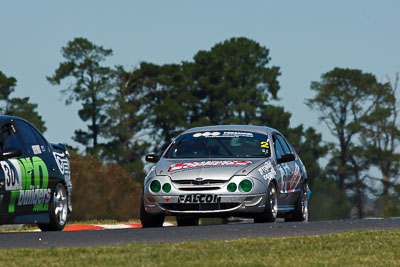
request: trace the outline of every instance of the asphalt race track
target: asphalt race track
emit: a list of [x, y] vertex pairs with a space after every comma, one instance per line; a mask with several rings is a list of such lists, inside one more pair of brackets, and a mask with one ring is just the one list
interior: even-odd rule
[[101, 246], [134, 243], [180, 242], [187, 241], [212, 240], [227, 240], [251, 237], [281, 237], [301, 235], [316, 235], [336, 233], [357, 230], [387, 230], [400, 229], [400, 218], [388, 218], [386, 219], [339, 220], [335, 221], [312, 221], [307, 223], [293, 222], [269, 223], [258, 224], [248, 223], [179, 227], [173, 227], [138, 229], [100, 230], [63, 232], [29, 232], [7, 233], [0, 233], [0, 249], [25, 248], [73, 247]]

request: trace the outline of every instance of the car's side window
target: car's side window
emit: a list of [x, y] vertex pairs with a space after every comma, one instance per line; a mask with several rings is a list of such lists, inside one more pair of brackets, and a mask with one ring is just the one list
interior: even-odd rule
[[274, 134], [273, 138], [275, 149], [275, 151], [277, 159], [280, 159], [281, 158], [283, 154], [285, 154], [281, 145], [279, 141]]
[[290, 150], [291, 154], [294, 154], [295, 155], [294, 149], [293, 148], [289, 142], [286, 142], [286, 143]]
[[283, 148], [284, 154], [292, 154], [292, 153], [288, 146], [286, 142], [281, 135], [277, 135], [277, 138], [281, 144]]
[[33, 156], [37, 154], [41, 154], [41, 149], [38, 141], [31, 128], [27, 123], [20, 121], [15, 121], [15, 125], [19, 133], [23, 140], [24, 146], [24, 151], [27, 156]]
[[7, 136], [4, 142], [4, 144], [2, 148], [4, 153], [5, 152], [15, 149], [19, 149], [24, 155], [24, 150], [23, 146], [21, 142], [21, 139], [18, 132]]

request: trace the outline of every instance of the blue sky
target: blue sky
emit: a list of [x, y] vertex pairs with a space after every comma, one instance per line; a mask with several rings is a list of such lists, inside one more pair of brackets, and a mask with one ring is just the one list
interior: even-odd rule
[[198, 50], [209, 50], [213, 45], [232, 37], [247, 37], [270, 49], [271, 65], [280, 66], [282, 74], [279, 78], [281, 88], [279, 92], [282, 101], [276, 102], [292, 113], [291, 126], [302, 123], [306, 126], [312, 126], [324, 134], [324, 139], [331, 140], [326, 128], [322, 123], [318, 123], [318, 114], [314, 113], [304, 104], [304, 100], [313, 96], [310, 86], [311, 81], [319, 80], [321, 74], [337, 67], [357, 68], [376, 75], [383, 82], [388, 74], [392, 78], [400, 69], [400, 1], [368, 1], [364, 0], [330, 1], [317, 0], [303, 1], [238, 1], [234, 0], [202, 1], [79, 1], [75, 0], [63, 1], [7, 1], [2, 1], [0, 9], [0, 70], [8, 76], [14, 76], [18, 81], [14, 96], [29, 96], [32, 102], [39, 104], [38, 110], [45, 121], [48, 129], [45, 134], [50, 141], [76, 145], [71, 138], [75, 129], [86, 127], [77, 115], [78, 103], [66, 107], [59, 91], [65, 87], [50, 85], [45, 78], [53, 73], [63, 59], [60, 50], [69, 41], [77, 37], [84, 37], [96, 44], [113, 49], [114, 55], [105, 62], [111, 66], [119, 64], [129, 69], [138, 65], [141, 60], [160, 64], [190, 61]]

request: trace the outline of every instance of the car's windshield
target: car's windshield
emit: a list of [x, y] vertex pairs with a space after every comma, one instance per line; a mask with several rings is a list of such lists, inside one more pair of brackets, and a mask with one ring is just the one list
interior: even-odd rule
[[215, 131], [211, 132], [197, 132], [183, 135], [176, 139], [167, 152], [165, 156], [168, 158], [239, 158], [270, 157], [271, 154], [268, 136], [263, 134], [249, 132], [223, 131]]

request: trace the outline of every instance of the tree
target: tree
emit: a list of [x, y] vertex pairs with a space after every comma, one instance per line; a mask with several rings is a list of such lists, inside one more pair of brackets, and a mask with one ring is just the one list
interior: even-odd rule
[[194, 57], [194, 62], [183, 62], [179, 64], [168, 64], [160, 66], [143, 62], [137, 72], [133, 74], [132, 80], [140, 80], [147, 104], [144, 111], [148, 117], [147, 124], [151, 129], [159, 148], [165, 147], [178, 133], [190, 127], [213, 124], [259, 124], [264, 121], [263, 117], [268, 109], [273, 110], [273, 106], [268, 106], [269, 99], [277, 99], [279, 68], [274, 66], [268, 67], [270, 61], [269, 50], [255, 42], [246, 38], [232, 38], [224, 42], [217, 44], [208, 51], [199, 51]]
[[379, 92], [383, 97], [381, 101], [375, 103], [370, 114], [364, 118], [362, 124], [363, 128], [360, 139], [365, 149], [365, 157], [369, 164], [378, 168], [381, 175], [379, 178], [374, 176], [375, 172], [370, 174], [372, 180], [382, 182], [382, 190], [375, 190], [375, 194], [379, 196], [376, 203], [380, 210], [380, 215], [387, 216], [398, 216], [400, 208], [399, 187], [397, 183], [398, 181], [400, 169], [400, 154], [398, 149], [400, 140], [400, 131], [398, 123], [398, 101], [397, 90], [399, 79], [399, 73], [397, 73], [394, 83], [388, 82]]
[[141, 159], [146, 152], [148, 146], [147, 142], [140, 140], [139, 132], [144, 129], [144, 120], [146, 116], [141, 111], [143, 104], [143, 100], [140, 89], [134, 86], [128, 87], [131, 73], [127, 72], [122, 66], [117, 66], [114, 70], [114, 85], [111, 93], [111, 99], [107, 111], [107, 119], [105, 123], [106, 132], [104, 135], [107, 141], [104, 145], [102, 156], [107, 161], [112, 161], [117, 163], [131, 173], [132, 173], [137, 180], [142, 182], [142, 178], [145, 176], [143, 172], [143, 165]]
[[188, 65], [182, 62], [182, 65], [174, 64], [168, 64], [160, 66], [142, 62], [140, 70], [132, 78], [131, 84], [136, 84], [136, 86], [141, 86], [144, 90], [145, 107], [144, 112], [147, 118], [146, 125], [151, 132], [154, 138], [154, 147], [158, 150], [163, 150], [171, 141], [176, 135], [197, 122], [198, 112], [202, 110], [198, 105], [200, 100], [193, 95], [192, 86], [193, 81], [190, 78], [190, 74], [188, 71]]
[[194, 95], [201, 100], [202, 111], [199, 116], [206, 118], [212, 124], [230, 124], [241, 123], [248, 124], [257, 122], [261, 112], [267, 103], [269, 99], [277, 99], [277, 94], [280, 88], [277, 78], [280, 74], [279, 67], [273, 66], [268, 66], [271, 59], [269, 55], [269, 50], [256, 42], [246, 38], [243, 37], [239, 38], [232, 38], [222, 43], [218, 43], [208, 51], [199, 51], [194, 57], [194, 61], [192, 65], [192, 73]]
[[[89, 121], [87, 131], [77, 130], [75, 132], [74, 140], [86, 147], [86, 151], [90, 153], [96, 153], [100, 150], [99, 139], [103, 132], [103, 127], [106, 117], [105, 112], [110, 84], [109, 82], [112, 72], [110, 68], [101, 66], [100, 63], [108, 57], [112, 55], [112, 50], [103, 48], [92, 43], [84, 38], [75, 38], [62, 48], [62, 54], [66, 61], [61, 63], [52, 76], [47, 77], [48, 81], [54, 85], [60, 85], [61, 81], [72, 77], [73, 82], [65, 89], [61, 91], [66, 97], [66, 104], [70, 104], [74, 101], [82, 103], [82, 107], [78, 113], [79, 117], [85, 122]], [[92, 141], [92, 147], [88, 146], [90, 141]]]
[[5, 101], [5, 106], [1, 109], [2, 113], [7, 114], [9, 111], [9, 105], [10, 99], [9, 98], [11, 93], [14, 92], [17, 80], [13, 77], [7, 77], [4, 73], [0, 71], [0, 99], [4, 101]]
[[375, 102], [371, 111], [363, 120], [362, 123], [361, 142], [366, 150], [366, 156], [370, 164], [379, 168], [382, 176], [380, 180], [383, 186], [382, 195], [384, 196], [388, 195], [389, 191], [394, 185], [394, 179], [399, 175], [400, 169], [400, 155], [398, 150], [400, 139], [400, 131], [397, 119], [398, 117], [398, 99], [396, 93], [399, 80], [399, 74], [397, 74], [395, 82], [393, 84], [387, 83], [383, 86], [379, 88], [379, 92], [375, 92], [382, 96], [380, 101]]
[[38, 131], [45, 132], [46, 130], [45, 123], [40, 116], [36, 110], [38, 105], [29, 102], [29, 97], [21, 98], [10, 98], [11, 93], [13, 93], [15, 89], [17, 81], [14, 77], [8, 77], [0, 71], [0, 100], [5, 102], [3, 107], [0, 107], [1, 112], [6, 115], [10, 115], [17, 116], [23, 118], [27, 120], [37, 127]]
[[358, 210], [358, 216], [363, 217], [363, 208], [366, 187], [365, 180], [368, 176], [366, 172], [369, 168], [369, 164], [365, 157], [365, 148], [358, 143], [357, 139], [362, 131], [362, 122], [366, 117], [370, 115], [375, 103], [382, 101], [385, 97], [380, 92], [384, 89], [385, 85], [378, 82], [374, 75], [357, 70], [336, 68], [331, 71], [326, 73], [321, 76], [321, 82], [311, 82], [311, 89], [316, 91], [316, 97], [309, 99], [305, 102], [310, 108], [319, 111], [321, 120], [327, 125], [332, 135], [337, 139], [328, 168], [328, 173], [337, 180], [339, 189], [350, 189]]

